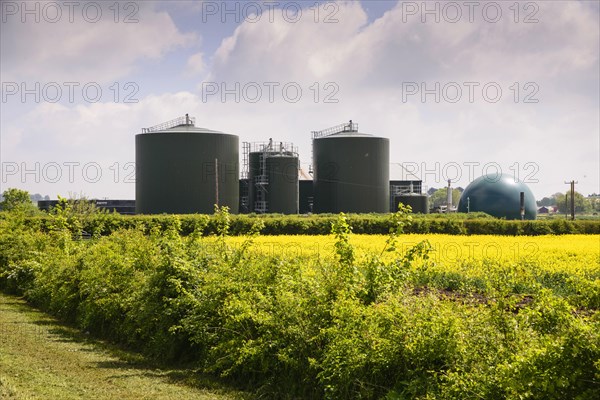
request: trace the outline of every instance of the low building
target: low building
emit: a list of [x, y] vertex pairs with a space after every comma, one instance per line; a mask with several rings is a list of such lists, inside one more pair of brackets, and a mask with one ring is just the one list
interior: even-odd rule
[[[105, 199], [103, 200], [91, 199], [90, 202], [96, 205], [97, 208], [111, 212], [116, 212], [120, 214], [131, 215], [135, 214], [135, 200], [111, 200]], [[37, 204], [39, 209], [43, 211], [49, 211], [53, 208], [57, 206], [59, 202], [58, 200], [40, 200]], [[74, 200], [77, 202], [78, 200]]]

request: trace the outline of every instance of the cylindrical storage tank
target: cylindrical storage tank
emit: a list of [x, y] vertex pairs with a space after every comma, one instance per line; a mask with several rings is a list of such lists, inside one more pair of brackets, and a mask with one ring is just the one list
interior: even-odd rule
[[284, 151], [264, 150], [249, 153], [249, 208], [251, 212], [262, 213], [271, 213], [298, 214], [298, 177], [299, 159], [296, 152]]
[[412, 213], [428, 214], [428, 199], [427, 195], [413, 194], [406, 194], [404, 195], [398, 195], [394, 197], [394, 203], [395, 209], [390, 211], [394, 212], [398, 210], [398, 205], [401, 203], [407, 206], [410, 206], [412, 210]]
[[199, 213], [210, 214], [214, 212], [214, 206], [217, 202], [221, 206], [228, 206], [231, 213], [237, 213], [239, 204], [239, 140], [237, 136], [188, 125], [181, 125], [170, 128], [136, 135], [136, 214], [183, 213]]
[[266, 159], [266, 165], [268, 177], [268, 213], [297, 214], [299, 209], [299, 182], [298, 178], [299, 160], [297, 156], [290, 154], [270, 154]]
[[389, 213], [389, 139], [355, 132], [343, 132], [313, 139], [314, 197], [314, 213], [337, 213], [341, 212], [364, 213]]

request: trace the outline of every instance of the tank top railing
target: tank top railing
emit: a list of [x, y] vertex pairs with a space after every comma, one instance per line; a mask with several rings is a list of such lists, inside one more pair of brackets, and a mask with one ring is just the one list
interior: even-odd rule
[[142, 128], [142, 133], [148, 133], [167, 129], [182, 125], [187, 126], [195, 126], [195, 117], [189, 117], [186, 113], [186, 115], [154, 126], [147, 128]]
[[348, 123], [341, 124], [336, 126], [319, 131], [312, 131], [312, 139], [316, 139], [322, 137], [344, 132], [358, 132], [358, 123], [353, 123], [351, 119]]
[[390, 185], [390, 191], [392, 196], [396, 195], [411, 194], [421, 194], [427, 192], [427, 187], [419, 183], [414, 184], [396, 185]]
[[259, 152], [263, 152], [268, 153], [272, 155], [276, 153], [281, 153], [294, 155], [298, 155], [298, 147], [289, 142], [243, 142], [243, 151], [247, 151], [249, 153]]

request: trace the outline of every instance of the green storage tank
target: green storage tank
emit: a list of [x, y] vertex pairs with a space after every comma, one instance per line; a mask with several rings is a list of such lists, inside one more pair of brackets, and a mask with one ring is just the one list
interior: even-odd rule
[[298, 153], [292, 143], [275, 142], [271, 141], [267, 143], [255, 143], [249, 144], [249, 149], [254, 149], [249, 154], [249, 212], [264, 213], [298, 214], [299, 209], [299, 181], [298, 177], [299, 163]]
[[[398, 207], [399, 201], [396, 197], [411, 196], [410, 198], [406, 198], [402, 203], [411, 206], [414, 213], [428, 213], [428, 197], [422, 193], [423, 184], [421, 180], [390, 180], [390, 212], [394, 212], [398, 211]], [[419, 196], [418, 198], [414, 196]]]
[[314, 205], [314, 213], [385, 213], [389, 212], [389, 139], [358, 132], [358, 126], [350, 121], [349, 125], [341, 125], [337, 128], [342, 130], [335, 133], [336, 127], [326, 131], [313, 132]]
[[537, 218], [537, 205], [533, 194], [529, 187], [512, 176], [503, 174], [489, 174], [478, 178], [471, 182], [462, 193], [458, 206], [458, 212], [484, 212], [498, 218], [503, 218], [509, 220], [521, 219], [521, 208], [520, 193], [524, 192], [524, 219], [533, 220]]
[[216, 203], [222, 206], [228, 206], [231, 213], [237, 213], [239, 205], [239, 140], [237, 136], [194, 126], [194, 121], [187, 116], [150, 128], [144, 129], [142, 134], [136, 135], [136, 213], [143, 214], [176, 213], [180, 214], [195, 213], [212, 214]]
[[298, 214], [299, 208], [299, 184], [298, 178], [299, 160], [298, 156], [282, 154], [280, 155], [275, 154], [267, 158], [267, 167], [269, 183], [269, 193], [268, 198], [269, 212], [273, 213], [290, 214]]
[[428, 203], [428, 199], [427, 195], [419, 194], [403, 194], [394, 196], [394, 212], [398, 210], [398, 205], [401, 203], [407, 206], [410, 206], [412, 210], [412, 213], [417, 213], [426, 214], [429, 212]]

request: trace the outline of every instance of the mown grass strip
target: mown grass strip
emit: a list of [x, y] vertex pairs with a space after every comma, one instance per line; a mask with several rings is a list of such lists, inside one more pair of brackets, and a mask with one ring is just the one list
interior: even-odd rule
[[103, 342], [92, 339], [86, 334], [58, 322], [49, 316], [30, 307], [21, 299], [0, 293], [0, 399], [184, 399], [240, 399], [248, 397], [231, 389], [225, 388], [192, 370], [170, 368], [149, 363], [141, 356], [118, 349]]

